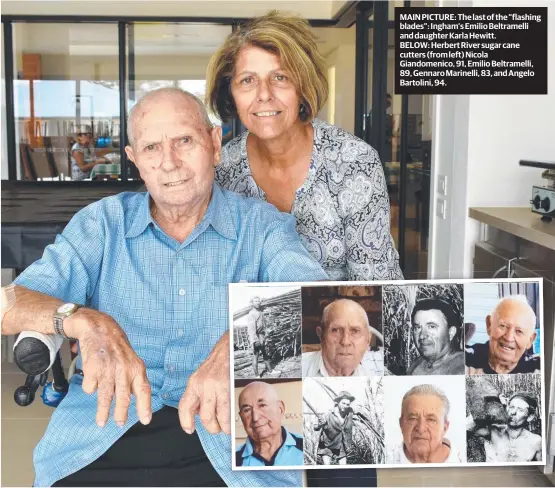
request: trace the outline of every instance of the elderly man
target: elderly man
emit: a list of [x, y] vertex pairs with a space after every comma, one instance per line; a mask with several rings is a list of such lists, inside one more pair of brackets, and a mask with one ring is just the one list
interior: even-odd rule
[[125, 149], [145, 182], [148, 193], [125, 193], [100, 200], [77, 213], [53, 245], [47, 247], [42, 258], [17, 278], [15, 306], [3, 317], [2, 334], [14, 334], [27, 329], [79, 339], [82, 376], [73, 375], [68, 394], [54, 412], [47, 431], [34, 452], [35, 486], [119, 486], [246, 485], [250, 486], [301, 485], [300, 473], [284, 471], [272, 474], [238, 473], [231, 471], [229, 383], [228, 282], [295, 281], [300, 274], [308, 279], [325, 280], [326, 275], [306, 251], [295, 231], [295, 220], [264, 203], [222, 190], [212, 183], [221, 148], [221, 129], [212, 127], [201, 102], [191, 95], [175, 89], [164, 89], [149, 93], [134, 106], [129, 118], [129, 146]]
[[468, 369], [468, 374], [503, 374], [536, 373], [540, 371], [540, 358], [529, 351], [536, 337], [536, 316], [526, 297], [522, 295], [512, 295], [499, 300], [491, 315], [486, 316], [486, 324], [489, 340], [484, 344], [476, 344], [466, 347], [466, 365]]
[[526, 462], [542, 460], [542, 437], [531, 432], [525, 427], [536, 418], [537, 406], [537, 401], [534, 395], [527, 392], [517, 392], [510, 397], [506, 406], [506, 414], [498, 417], [490, 416], [486, 419], [476, 420], [470, 415], [467, 419], [467, 429], [469, 437], [475, 436], [483, 439], [485, 459], [480, 460], [487, 462]]
[[352, 449], [353, 411], [350, 404], [356, 399], [346, 391], [341, 391], [338, 396], [334, 399], [335, 404], [334, 408], [325, 415], [319, 415], [317, 424], [314, 428], [315, 432], [321, 430], [318, 446], [318, 452], [324, 465], [330, 465], [334, 458], [339, 465], [347, 464], [347, 454]]
[[262, 302], [261, 298], [256, 296], [251, 299], [252, 308], [248, 316], [249, 322], [247, 330], [252, 354], [252, 362], [254, 373], [257, 378], [261, 377], [258, 371], [258, 364], [259, 358], [261, 355], [266, 367], [266, 374], [278, 374], [282, 372], [278, 370], [272, 370], [271, 361], [271, 357], [267, 348], [266, 339], [266, 323], [262, 309]]
[[285, 411], [285, 404], [279, 397], [278, 393], [272, 385], [262, 382], [253, 382], [244, 388], [239, 396], [239, 414], [243, 425], [248, 436], [247, 441], [236, 450], [236, 466], [298, 466], [303, 465], [303, 437], [288, 431], [282, 424]]
[[355, 301], [347, 299], [338, 299], [326, 306], [323, 311], [322, 318], [322, 326], [317, 328], [316, 332], [321, 342], [321, 351], [303, 353], [302, 358], [303, 377], [348, 376], [380, 376], [384, 374], [383, 357], [383, 351], [370, 351], [369, 347], [373, 332], [378, 334], [378, 332], [370, 326], [367, 314], [363, 307]]
[[388, 456], [388, 463], [395, 464], [426, 463], [460, 463], [462, 460], [457, 450], [445, 436], [449, 427], [448, 413], [450, 407], [448, 397], [438, 388], [429, 384], [422, 384], [411, 388], [403, 397], [399, 422], [403, 438], [403, 443], [392, 450]]
[[422, 299], [416, 303], [411, 315], [411, 330], [412, 338], [420, 356], [413, 362], [408, 371], [409, 375], [446, 375], [465, 374], [465, 359], [464, 352], [460, 350], [456, 342], [458, 334], [462, 329], [462, 318], [455, 313], [451, 305], [439, 299]]

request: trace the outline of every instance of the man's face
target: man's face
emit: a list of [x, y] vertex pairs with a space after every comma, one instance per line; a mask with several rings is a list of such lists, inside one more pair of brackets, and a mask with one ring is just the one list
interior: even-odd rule
[[139, 113], [135, 113], [134, 134], [134, 145], [125, 147], [128, 157], [135, 163], [146, 186], [156, 204], [169, 210], [185, 210], [201, 205], [210, 197], [214, 176], [214, 168], [220, 158], [221, 146], [221, 128], [210, 129], [206, 127], [195, 102], [187, 97], [179, 94], [162, 94], [154, 99], [146, 101]]
[[252, 301], [252, 304], [255, 309], [260, 309], [261, 305], [261, 299], [258, 297], [254, 297]]
[[434, 395], [412, 395], [405, 401], [400, 420], [400, 425], [403, 437], [404, 443], [408, 451], [415, 456], [426, 457], [440, 446], [449, 426], [449, 422], [445, 418], [445, 413], [442, 400]]
[[440, 310], [421, 310], [415, 314], [412, 329], [412, 334], [413, 340], [421, 356], [428, 361], [432, 361], [446, 353], [449, 350], [450, 342], [456, 331], [455, 327], [449, 328], [446, 318]]
[[531, 347], [536, 337], [535, 328], [533, 321], [533, 316], [529, 309], [525, 304], [514, 301], [507, 301], [498, 306], [493, 315], [486, 318], [487, 332], [490, 338], [490, 354], [493, 358], [493, 361], [512, 364], [518, 362], [526, 350]]
[[330, 312], [328, 316], [328, 323], [323, 330], [320, 326], [316, 329], [321, 341], [322, 353], [325, 362], [334, 370], [347, 371], [346, 375], [351, 375], [361, 362], [363, 357], [369, 346], [371, 336], [364, 317], [364, 310], [347, 302], [337, 304]]
[[340, 400], [337, 405], [338, 405], [339, 412], [342, 414], [345, 414], [349, 408], [351, 404], [351, 402], [349, 399], [345, 398], [344, 398]]
[[530, 415], [530, 409], [528, 403], [521, 398], [515, 396], [510, 402], [507, 408], [507, 412], [509, 419], [508, 423], [510, 427], [514, 428], [523, 426], [527, 422]]
[[267, 384], [263, 383], [253, 383], [244, 389], [239, 398], [239, 413], [244, 427], [249, 437], [258, 442], [264, 439], [280, 433], [282, 420], [285, 409], [284, 403], [279, 400], [277, 393], [274, 388]]

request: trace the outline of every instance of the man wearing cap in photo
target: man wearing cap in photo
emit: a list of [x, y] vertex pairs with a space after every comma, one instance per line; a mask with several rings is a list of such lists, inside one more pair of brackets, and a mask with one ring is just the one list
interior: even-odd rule
[[485, 462], [526, 462], [542, 460], [542, 437], [531, 432], [527, 427], [538, 415], [538, 403], [534, 394], [520, 391], [515, 393], [509, 398], [505, 408], [506, 415], [498, 418], [474, 419], [471, 414], [467, 418], [467, 425], [468, 437], [475, 436], [483, 438], [483, 444], [485, 455]]
[[327, 465], [331, 464], [334, 457], [338, 464], [347, 464], [347, 454], [350, 450], [352, 445], [353, 411], [350, 404], [356, 399], [352, 395], [345, 391], [341, 391], [338, 396], [334, 399], [335, 404], [334, 408], [325, 415], [318, 415], [318, 423], [313, 429], [317, 431], [321, 431], [318, 446], [318, 453], [322, 459], [322, 464]]
[[486, 317], [486, 324], [489, 340], [484, 344], [477, 343], [466, 347], [466, 365], [468, 369], [468, 374], [503, 374], [536, 373], [540, 371], [540, 357], [532, 353], [531, 347], [536, 337], [536, 316], [526, 297], [522, 295], [513, 295], [502, 298], [493, 310], [491, 314]]
[[266, 331], [267, 325], [262, 308], [262, 301], [260, 297], [256, 296], [251, 299], [252, 308], [248, 315], [249, 322], [247, 328], [248, 336], [251, 348], [252, 358], [252, 364], [255, 376], [259, 378], [263, 375], [258, 373], [258, 362], [261, 355], [266, 367], [265, 373], [268, 375], [279, 375], [282, 371], [275, 369], [273, 371], [271, 364], [271, 357], [268, 350]]
[[464, 352], [459, 349], [458, 342], [459, 334], [462, 330], [463, 320], [454, 311], [452, 305], [440, 299], [422, 299], [417, 302], [411, 314], [411, 329], [413, 341], [419, 353], [419, 357], [411, 365], [408, 371], [408, 375], [445, 375], [464, 374], [465, 365], [464, 360]]
[[107, 159], [103, 158], [98, 158], [96, 155], [95, 148], [91, 146], [92, 140], [92, 131], [90, 127], [91, 126], [83, 125], [77, 128], [75, 135], [76, 141], [71, 148], [72, 176], [71, 174], [72, 180], [83, 180], [89, 177], [92, 168], [98, 164], [107, 163]]

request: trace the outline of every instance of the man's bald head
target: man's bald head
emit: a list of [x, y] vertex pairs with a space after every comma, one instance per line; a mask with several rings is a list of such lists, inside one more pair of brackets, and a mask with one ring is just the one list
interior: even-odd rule
[[363, 307], [356, 301], [348, 299], [339, 299], [334, 301], [325, 307], [322, 314], [322, 324], [325, 329], [334, 318], [343, 316], [349, 313], [358, 316], [369, 328], [370, 326], [367, 314]]
[[243, 389], [239, 396], [239, 414], [246, 432], [251, 439], [256, 443], [260, 441], [280, 434], [283, 416], [285, 411], [285, 407], [284, 402], [280, 400], [277, 390], [270, 384], [264, 382], [256, 381], [251, 383]]
[[174, 101], [178, 103], [184, 101], [188, 103], [193, 103], [200, 121], [210, 130], [213, 126], [203, 103], [199, 98], [187, 91], [172, 87], [162, 88], [148, 92], [130, 109], [128, 116], [128, 124], [127, 128], [129, 143], [133, 147], [135, 140], [135, 127], [137, 120], [143, 117], [146, 112], [155, 104], [161, 101]]
[[263, 382], [259, 381], [254, 382], [250, 383], [244, 388], [239, 396], [239, 408], [241, 408], [241, 401], [246, 397], [250, 397], [251, 395], [263, 397], [268, 400], [279, 401], [279, 396], [277, 391], [274, 386], [268, 383]]
[[355, 301], [347, 299], [338, 299], [325, 307], [322, 316], [322, 326], [317, 328], [317, 333], [320, 339], [322, 348], [322, 357], [326, 370], [330, 376], [350, 376], [361, 363], [365, 353], [368, 351], [372, 335], [367, 314], [363, 307]]
[[486, 317], [487, 332], [490, 338], [489, 349], [490, 363], [492, 368], [498, 372], [510, 372], [515, 368], [523, 355], [532, 345], [536, 337], [535, 327], [536, 323], [536, 316], [526, 297], [522, 295], [507, 296], [500, 300], [490, 315]]
[[513, 295], [502, 298], [496, 305], [492, 312], [492, 318], [496, 319], [502, 316], [518, 316], [524, 319], [521, 325], [533, 330], [535, 329], [537, 319], [534, 311], [530, 305], [526, 296], [524, 295]]

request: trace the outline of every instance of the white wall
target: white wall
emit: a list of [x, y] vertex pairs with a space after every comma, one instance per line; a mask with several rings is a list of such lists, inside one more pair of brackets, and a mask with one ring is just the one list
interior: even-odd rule
[[[341, 45], [326, 57], [328, 68], [334, 66], [335, 68], [335, 93], [332, 99], [332, 104], [334, 101], [334, 124], [349, 132], [354, 133], [354, 116], [355, 94], [355, 44], [350, 45]], [[327, 109], [329, 111], [329, 101]]]
[[6, 104], [5, 89], [4, 66], [4, 49], [3, 38], [4, 40], [3, 31], [3, 25], [2, 23], [1, 37], [2, 35], [1, 44], [1, 57], [2, 61], [1, 66], [1, 126], [1, 162], [0, 179], [8, 179], [8, 168], [7, 145], [6, 118]]
[[[517, 163], [521, 159], [555, 160], [555, 48], [555, 7], [548, 8], [548, 95], [483, 95], [437, 96], [434, 133], [433, 169], [434, 181], [440, 174], [448, 176], [450, 190], [447, 199], [447, 220], [435, 217], [435, 198], [432, 203], [431, 244], [429, 266], [429, 277], [471, 278], [474, 246], [479, 237], [479, 223], [467, 217], [469, 207], [484, 206], [529, 206], [532, 185], [542, 183], [541, 170], [521, 167]], [[505, 0], [502, 6], [547, 6], [549, 2], [520, 2]], [[496, 1], [474, 0], [473, 4], [477, 6], [500, 6]], [[458, 2], [461, 7], [469, 2]]]
[[297, 13], [308, 18], [319, 19], [329, 19], [340, 2], [333, 2], [329, 0], [279, 1], [280, 2], [244, 0], [225, 1], [155, 0], [121, 0], [117, 1], [107, 0], [82, 1], [66, 0], [44, 1], [14, 0], [2, 1], [2, 14], [7, 15], [19, 14], [26, 15], [96, 15], [149, 16], [180, 16], [245, 17], [265, 14], [270, 9], [278, 9]]

